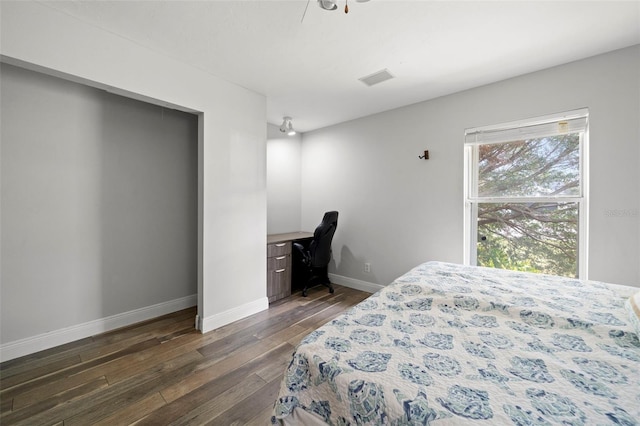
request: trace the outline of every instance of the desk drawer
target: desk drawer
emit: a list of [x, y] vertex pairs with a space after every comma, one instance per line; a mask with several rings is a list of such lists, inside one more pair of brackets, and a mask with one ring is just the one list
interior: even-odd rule
[[290, 283], [289, 276], [289, 272], [285, 269], [276, 269], [278, 270], [268, 271], [269, 276], [268, 278], [272, 286], [273, 293], [280, 293], [286, 290], [286, 286]]
[[267, 260], [267, 271], [273, 271], [282, 269], [286, 270], [290, 269], [291, 265], [290, 261], [291, 259], [291, 255], [281, 255], [283, 256], [269, 257]]
[[272, 257], [267, 258], [267, 296], [270, 303], [288, 296], [291, 295], [291, 254]]
[[268, 272], [268, 281], [267, 294], [269, 303], [273, 302], [291, 295], [290, 272], [287, 270], [280, 269]]
[[267, 256], [269, 258], [278, 256], [287, 255], [291, 254], [291, 243], [289, 240], [288, 242], [276, 243], [267, 245]]
[[291, 294], [291, 255], [292, 245], [291, 241], [277, 243], [272, 243], [267, 245], [267, 296], [270, 303], [288, 296]]

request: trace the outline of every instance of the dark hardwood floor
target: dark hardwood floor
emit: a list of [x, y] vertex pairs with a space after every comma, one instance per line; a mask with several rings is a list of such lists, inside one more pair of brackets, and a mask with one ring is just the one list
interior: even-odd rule
[[315, 287], [305, 299], [298, 293], [272, 304], [268, 310], [202, 335], [194, 330], [195, 307], [104, 334], [88, 338], [0, 364], [0, 424], [5, 425], [203, 425], [267, 425], [284, 371], [295, 346], [305, 335], [367, 297], [368, 293], [336, 285], [336, 292], [330, 295], [325, 287]]

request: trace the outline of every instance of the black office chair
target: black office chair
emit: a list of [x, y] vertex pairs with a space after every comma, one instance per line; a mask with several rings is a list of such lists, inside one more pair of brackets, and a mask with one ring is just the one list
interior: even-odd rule
[[338, 211], [325, 212], [321, 223], [315, 229], [313, 238], [308, 247], [306, 247], [299, 243], [294, 243], [294, 247], [302, 264], [306, 270], [307, 274], [304, 287], [302, 291], [302, 296], [306, 298], [308, 289], [313, 286], [321, 284], [328, 287], [330, 293], [334, 293], [334, 289], [328, 277], [328, 265], [331, 259], [331, 245], [334, 233], [337, 227]]

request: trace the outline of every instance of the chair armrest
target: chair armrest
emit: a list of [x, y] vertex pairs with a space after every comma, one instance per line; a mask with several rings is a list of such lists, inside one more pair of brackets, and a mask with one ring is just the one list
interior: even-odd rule
[[310, 263], [310, 254], [309, 252], [302, 244], [298, 243], [293, 243], [293, 247], [296, 252], [298, 252], [302, 261], [305, 265], [309, 265]]

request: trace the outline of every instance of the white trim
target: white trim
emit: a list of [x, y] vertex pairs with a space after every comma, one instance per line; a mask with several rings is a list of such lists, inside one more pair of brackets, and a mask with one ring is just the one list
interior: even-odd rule
[[329, 277], [332, 283], [359, 290], [371, 293], [374, 293], [384, 288], [385, 286], [364, 281], [329, 273]]
[[578, 195], [574, 196], [552, 196], [540, 195], [542, 196], [505, 197], [470, 197], [466, 199], [473, 204], [480, 203], [538, 203], [543, 202], [566, 203], [573, 203], [578, 202], [582, 197]]
[[472, 218], [476, 217], [477, 213], [474, 209], [474, 204], [468, 202], [471, 196], [470, 191], [477, 186], [471, 182], [477, 180], [474, 176], [476, 169], [473, 165], [475, 162], [473, 158], [476, 151], [472, 146], [464, 144], [464, 157], [463, 180], [464, 184], [463, 191], [463, 205], [464, 209], [463, 214], [463, 265], [476, 265], [476, 252], [471, 249], [476, 247], [477, 233], [476, 231], [477, 223], [472, 223]]
[[3, 362], [57, 346], [126, 326], [191, 307], [197, 305], [197, 294], [126, 312], [61, 329], [22, 339], [0, 345], [0, 360]]
[[244, 304], [220, 313], [207, 317], [201, 318], [201, 332], [204, 333], [211, 331], [233, 322], [247, 317], [265, 310], [269, 308], [268, 297], [264, 297]]
[[[570, 111], [560, 113], [550, 114], [542, 116], [518, 120], [497, 124], [465, 129], [465, 141], [469, 144], [473, 144], [473, 142], [467, 141], [467, 136], [483, 133], [488, 133], [537, 126], [551, 123], [559, 121], [564, 121], [580, 119], [586, 119], [589, 114], [589, 109], [585, 107]], [[558, 134], [560, 133], [554, 130], [554, 134]]]
[[590, 162], [590, 135], [589, 122], [587, 119], [587, 126], [585, 131], [582, 135], [581, 147], [582, 151], [580, 156], [581, 162], [580, 168], [581, 172], [581, 178], [582, 200], [579, 205], [579, 228], [578, 237], [579, 239], [578, 272], [580, 279], [589, 279], [589, 243], [590, 235], [589, 231], [590, 193], [590, 172], [589, 168]]
[[[477, 265], [477, 207], [479, 203], [528, 203], [537, 202], [576, 203], [579, 210], [578, 239], [578, 277], [582, 279], [588, 279], [589, 222], [588, 218], [589, 212], [589, 108], [583, 108], [559, 114], [552, 114], [541, 117], [488, 126], [465, 129], [464, 160], [464, 213], [463, 260], [465, 265]], [[553, 129], [547, 134], [580, 133], [580, 194], [576, 196], [546, 196], [506, 197], [479, 197], [477, 193], [478, 180], [478, 149], [479, 145], [508, 142], [514, 139], [514, 133], [523, 128], [530, 130], [537, 126], [556, 123], [565, 121], [566, 129]], [[534, 128], [533, 137], [539, 136]]]

